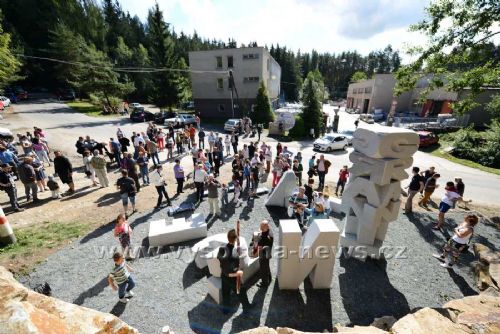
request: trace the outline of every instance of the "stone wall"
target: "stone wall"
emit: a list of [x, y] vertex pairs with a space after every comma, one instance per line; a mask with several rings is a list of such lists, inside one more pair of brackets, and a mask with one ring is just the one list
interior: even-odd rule
[[10, 272], [0, 265], [0, 334], [46, 334], [50, 333], [67, 334], [86, 334], [90, 333], [101, 334], [138, 334], [137, 330], [129, 326], [115, 316], [65, 302], [35, 292], [26, 288], [15, 280]]

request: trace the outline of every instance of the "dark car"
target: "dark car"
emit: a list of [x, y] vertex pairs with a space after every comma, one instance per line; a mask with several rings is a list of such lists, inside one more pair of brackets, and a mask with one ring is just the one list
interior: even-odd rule
[[76, 97], [74, 90], [70, 89], [62, 89], [57, 92], [57, 96], [58, 100], [65, 100], [74, 101]]
[[142, 108], [136, 108], [130, 115], [130, 117], [131, 121], [136, 122], [146, 122], [153, 121], [155, 117], [155, 114]]
[[161, 112], [154, 114], [154, 122], [157, 124], [163, 125], [165, 121], [165, 119], [177, 117], [177, 113], [170, 111], [161, 111]]
[[8, 87], [3, 91], [5, 91], [5, 95], [10, 98], [11, 102], [15, 103], [18, 101], [23, 100], [27, 100], [28, 98], [28, 92], [26, 91], [21, 87]]
[[424, 147], [428, 147], [437, 144], [439, 141], [439, 137], [435, 134], [431, 132], [425, 131], [418, 131], [417, 134], [418, 134], [420, 139], [419, 144], [420, 148]]

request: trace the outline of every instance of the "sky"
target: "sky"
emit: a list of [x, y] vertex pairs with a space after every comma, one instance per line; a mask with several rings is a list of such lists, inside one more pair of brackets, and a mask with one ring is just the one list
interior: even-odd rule
[[[423, 45], [426, 39], [417, 33], [408, 32], [409, 25], [417, 22], [424, 17], [424, 8], [429, 0], [214, 0], [157, 0], [166, 20], [174, 27], [177, 33], [182, 32], [189, 34], [196, 30], [199, 35], [206, 38], [214, 38], [226, 41], [233, 37], [239, 44], [257, 41], [259, 46], [275, 44], [285, 45], [293, 50], [327, 52], [336, 53], [349, 50], [356, 50], [364, 55], [373, 50], [382, 49], [388, 44], [403, 52], [408, 45]], [[145, 21], [149, 8], [155, 5], [155, 0], [120, 0], [123, 9]], [[409, 56], [402, 55], [405, 62], [410, 61]]]

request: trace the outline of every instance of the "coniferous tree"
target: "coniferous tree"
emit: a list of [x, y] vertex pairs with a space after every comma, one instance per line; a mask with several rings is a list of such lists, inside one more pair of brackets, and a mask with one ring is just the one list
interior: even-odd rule
[[272, 110], [270, 102], [265, 84], [261, 81], [257, 94], [256, 98], [256, 102], [254, 106], [253, 112], [251, 113], [253, 122], [256, 124], [263, 124], [267, 128], [268, 124], [274, 120], [274, 114]]
[[0, 9], [0, 64], [3, 64], [0, 67], [0, 89], [2, 88], [10, 82], [14, 81], [19, 78], [16, 74], [21, 64], [18, 59], [14, 56], [12, 52], [11, 39], [10, 34], [3, 32], [2, 25], [2, 13]]
[[303, 123], [307, 125], [309, 129], [312, 128], [314, 129], [315, 138], [319, 137], [320, 132], [322, 125], [323, 119], [321, 102], [318, 96], [318, 91], [317, 84], [318, 84], [315, 80], [315, 76], [313, 72], [310, 72], [307, 77], [304, 85], [302, 101], [303, 105], [303, 111], [302, 115]]
[[177, 73], [167, 69], [174, 68], [177, 63], [174, 52], [174, 41], [170, 33], [168, 24], [164, 21], [163, 14], [157, 2], [154, 7], [149, 11], [148, 18], [148, 29], [147, 36], [149, 44], [149, 52], [152, 66], [158, 68], [163, 68], [163, 71], [152, 74], [152, 79], [153, 85], [151, 93], [151, 97], [154, 103], [161, 107], [173, 107], [178, 101], [178, 93], [176, 85]]

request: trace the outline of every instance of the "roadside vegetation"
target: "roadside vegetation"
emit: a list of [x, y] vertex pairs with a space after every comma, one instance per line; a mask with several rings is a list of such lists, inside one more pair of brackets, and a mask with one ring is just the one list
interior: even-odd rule
[[88, 115], [88, 116], [101, 117], [111, 116], [113, 114], [104, 114], [102, 108], [91, 103], [87, 100], [82, 100], [84, 101], [77, 101], [67, 102], [66, 104], [74, 110], [74, 111]]
[[439, 134], [440, 139], [439, 144], [422, 150], [436, 156], [441, 157], [466, 166], [495, 174], [500, 175], [500, 122], [495, 120], [486, 131], [479, 131], [475, 130], [471, 127], [464, 128], [452, 133]]
[[44, 223], [25, 227], [14, 230], [18, 242], [0, 249], [0, 265], [4, 266], [16, 274], [21, 275], [30, 271], [34, 265], [42, 261], [52, 252], [85, 234], [93, 228], [90, 224], [75, 222], [64, 223], [58, 222], [44, 222]]

